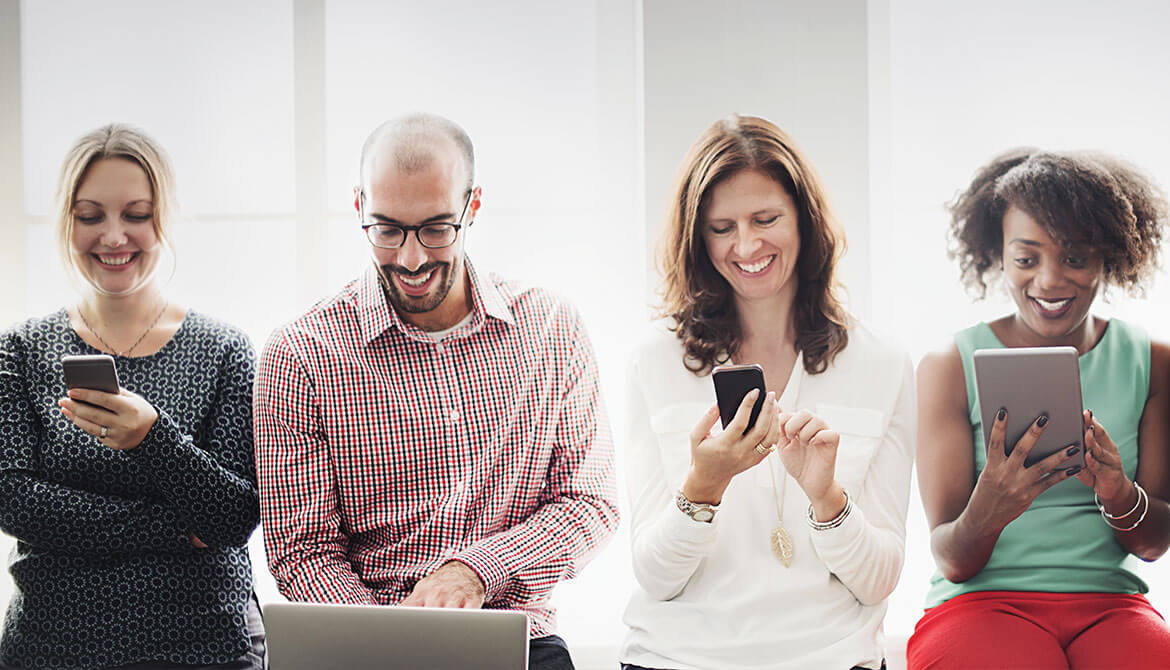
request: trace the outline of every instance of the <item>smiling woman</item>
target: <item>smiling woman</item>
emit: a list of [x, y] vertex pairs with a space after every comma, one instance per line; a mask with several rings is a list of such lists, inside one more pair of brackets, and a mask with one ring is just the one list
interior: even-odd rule
[[[951, 345], [924, 358], [919, 368], [919, 482], [938, 571], [931, 581], [927, 611], [907, 645], [910, 668], [993, 667], [1131, 667], [1170, 656], [1170, 629], [1142, 595], [1149, 589], [1135, 571], [1133, 557], [1153, 560], [1170, 548], [1170, 399], [1170, 345], [1153, 339], [1133, 324], [1093, 316], [1090, 311], [1101, 288], [1110, 284], [1139, 293], [1152, 274], [1167, 218], [1167, 204], [1154, 186], [1133, 167], [1099, 154], [1055, 154], [1026, 149], [1005, 153], [984, 167], [952, 206], [952, 235], [966, 284], [982, 296], [991, 277], [1001, 274], [1017, 308], [1013, 314], [960, 331]], [[971, 374], [975, 349], [1063, 345], [1077, 348], [1085, 409], [1085, 469], [1057, 467], [1077, 446], [1025, 467], [1026, 454], [1046, 426], [1048, 418], [1042, 414], [1004, 457], [1004, 426], [1009, 408], [1000, 408], [992, 426], [984, 426]], [[990, 430], [990, 447], [984, 452], [984, 430]]]
[[[626, 444], [632, 515], [633, 570], [638, 583], [624, 618], [630, 628], [619, 654], [626, 668], [884, 668], [881, 622], [901, 568], [912, 454], [913, 386], [910, 357], [846, 314], [837, 299], [836, 264], [843, 240], [812, 165], [787, 134], [766, 119], [735, 115], [712, 124], [692, 146], [679, 173], [663, 240], [666, 314], [673, 332], [659, 331], [637, 349], [631, 369]], [[711, 367], [729, 362], [759, 366], [766, 385], [741, 403], [735, 418], [718, 431]], [[762, 409], [751, 425], [752, 401], [760, 396]]]
[[[251, 400], [254, 355], [246, 336], [234, 328], [169, 301], [157, 273], [173, 215], [171, 167], [160, 145], [139, 130], [113, 123], [79, 138], [67, 155], [58, 192], [57, 223], [62, 261], [80, 279], [80, 301], [46, 316], [25, 321], [0, 335], [0, 494], [0, 530], [18, 540], [9, 565], [15, 588], [0, 641], [0, 668], [126, 667], [142, 670], [198, 666], [240, 669], [263, 667], [264, 641], [246, 544], [259, 516], [252, 451]], [[64, 387], [62, 357], [112, 353], [122, 387], [112, 391]]]

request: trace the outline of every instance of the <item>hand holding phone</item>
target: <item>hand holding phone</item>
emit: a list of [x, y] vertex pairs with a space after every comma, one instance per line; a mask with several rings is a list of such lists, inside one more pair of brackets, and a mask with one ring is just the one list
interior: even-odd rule
[[138, 446], [157, 420], [158, 412], [140, 396], [121, 388], [112, 356], [107, 355], [63, 356], [62, 365], [69, 396], [58, 401], [63, 414], [80, 429], [99, 439], [105, 446], [118, 450], [129, 450]]
[[120, 387], [113, 357], [103, 354], [97, 355], [86, 355], [66, 356], [62, 358], [62, 365], [67, 388], [72, 389], [77, 388], [92, 389], [114, 394], [118, 393]]
[[764, 403], [766, 391], [762, 367], [756, 364], [718, 366], [713, 369], [712, 374], [722, 425], [725, 429], [731, 422], [745, 397], [753, 389], [758, 390], [746, 428], [743, 432], [747, 434], [755, 425]]
[[[718, 367], [712, 373], [718, 401], [717, 406], [711, 406], [695, 426], [690, 435], [691, 467], [682, 486], [683, 495], [691, 502], [717, 504], [734, 476], [760, 463], [768, 454], [779, 438], [778, 410], [774, 394], [765, 391], [761, 366]], [[717, 435], [710, 434], [715, 423], [721, 416], [725, 430]]]

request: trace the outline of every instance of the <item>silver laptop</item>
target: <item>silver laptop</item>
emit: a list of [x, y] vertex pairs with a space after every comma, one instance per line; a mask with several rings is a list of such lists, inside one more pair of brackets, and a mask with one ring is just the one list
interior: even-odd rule
[[524, 613], [512, 611], [314, 604], [278, 602], [265, 605], [263, 611], [271, 670], [466, 670], [526, 670], [528, 661], [528, 618]]

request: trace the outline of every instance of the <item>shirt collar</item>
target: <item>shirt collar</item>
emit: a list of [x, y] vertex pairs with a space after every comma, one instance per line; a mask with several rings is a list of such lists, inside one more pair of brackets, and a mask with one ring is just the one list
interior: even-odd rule
[[[425, 337], [418, 328], [402, 320], [396, 310], [392, 309], [381, 284], [377, 269], [371, 265], [360, 278], [357, 295], [358, 317], [360, 331], [364, 343], [368, 344], [387, 331], [394, 329], [421, 339]], [[481, 279], [470, 260], [465, 257], [465, 267], [470, 281], [472, 300], [472, 318], [467, 328], [468, 333], [478, 331], [486, 321], [486, 317], [491, 317], [510, 325], [515, 325], [515, 319], [510, 308], [508, 298], [492, 278]]]

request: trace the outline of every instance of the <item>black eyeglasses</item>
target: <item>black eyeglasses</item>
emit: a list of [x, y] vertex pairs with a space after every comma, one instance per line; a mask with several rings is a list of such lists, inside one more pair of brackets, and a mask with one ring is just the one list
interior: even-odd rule
[[[405, 243], [408, 233], [414, 232], [419, 243], [425, 248], [434, 249], [447, 247], [454, 243], [457, 238], [459, 230], [464, 226], [462, 222], [468, 210], [472, 195], [470, 190], [466, 201], [457, 223], [438, 222], [413, 226], [387, 223], [363, 223], [362, 228], [371, 244], [378, 248], [391, 249], [398, 249]], [[364, 209], [364, 197], [362, 203]]]

